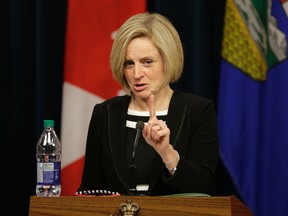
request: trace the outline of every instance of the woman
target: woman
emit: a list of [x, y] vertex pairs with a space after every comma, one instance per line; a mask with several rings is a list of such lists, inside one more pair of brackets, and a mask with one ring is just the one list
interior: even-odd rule
[[132, 155], [136, 131], [135, 126], [137, 121], [144, 121], [144, 125], [135, 154], [137, 194], [152, 195], [163, 195], [183, 193], [202, 193], [211, 194], [213, 189], [216, 167], [218, 159], [218, 139], [214, 106], [213, 102], [207, 99], [190, 94], [181, 92], [171, 88], [170, 84], [178, 80], [181, 75], [183, 67], [183, 49], [178, 33], [169, 21], [160, 14], [152, 13], [136, 14], [126, 21], [117, 32], [111, 51], [110, 62], [114, 77], [120, 83], [127, 94], [115, 97], [95, 106], [92, 115], [89, 127], [86, 148], [84, 169], [81, 183], [78, 192], [86, 194], [88, 190], [107, 190], [124, 194], [131, 192], [131, 171], [129, 167], [132, 163]]

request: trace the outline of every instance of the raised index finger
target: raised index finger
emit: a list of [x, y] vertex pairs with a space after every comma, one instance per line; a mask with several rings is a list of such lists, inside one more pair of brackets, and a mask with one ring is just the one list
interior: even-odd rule
[[148, 102], [149, 107], [150, 119], [150, 120], [154, 119], [158, 119], [156, 117], [155, 105], [154, 100], [154, 95], [150, 95]]

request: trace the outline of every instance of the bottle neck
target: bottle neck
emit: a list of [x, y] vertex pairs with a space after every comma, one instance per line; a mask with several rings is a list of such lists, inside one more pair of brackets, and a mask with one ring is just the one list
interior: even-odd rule
[[45, 130], [54, 130], [54, 127], [44, 127]]

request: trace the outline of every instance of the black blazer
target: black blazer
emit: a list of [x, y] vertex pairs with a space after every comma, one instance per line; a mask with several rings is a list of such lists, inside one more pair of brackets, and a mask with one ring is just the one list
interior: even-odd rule
[[[211, 194], [214, 185], [215, 173], [218, 157], [218, 138], [217, 127], [214, 103], [211, 100], [190, 94], [174, 91], [169, 107], [167, 119], [166, 123], [170, 129], [170, 142], [180, 154], [180, 160], [175, 173], [172, 177], [168, 172], [159, 155], [155, 153], [151, 170], [149, 195], [163, 195], [179, 193], [202, 193]], [[100, 104], [95, 105], [90, 122], [87, 139], [84, 168], [83, 173], [82, 180], [79, 190], [98, 189], [114, 191], [123, 194], [127, 194], [129, 190], [129, 174], [125, 147], [126, 127], [126, 117], [128, 107], [131, 97], [126, 95], [112, 98]]]

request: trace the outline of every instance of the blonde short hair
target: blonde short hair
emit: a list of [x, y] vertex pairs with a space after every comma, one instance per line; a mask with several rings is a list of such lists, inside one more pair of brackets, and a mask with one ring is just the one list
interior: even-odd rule
[[141, 37], [146, 37], [151, 40], [153, 44], [158, 50], [163, 59], [164, 63], [164, 68], [166, 75], [166, 85], [177, 81], [180, 77], [182, 73], [184, 61], [184, 57], [182, 45], [179, 35], [174, 26], [170, 23], [168, 19], [161, 15], [156, 13], [150, 13], [146, 12], [148, 13], [137, 14], [131, 17], [118, 29], [112, 48], [110, 56], [110, 64], [114, 78], [120, 83], [127, 94], [131, 95], [131, 90], [125, 78], [124, 71], [124, 65], [126, 54], [127, 46], [133, 39]]

